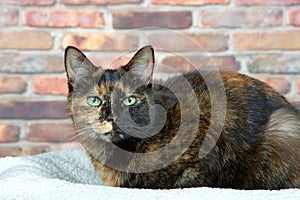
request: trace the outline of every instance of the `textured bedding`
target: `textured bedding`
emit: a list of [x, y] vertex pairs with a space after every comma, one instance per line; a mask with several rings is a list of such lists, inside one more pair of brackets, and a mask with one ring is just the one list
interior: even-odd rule
[[292, 189], [275, 191], [261, 190], [250, 191], [212, 188], [193, 188], [165, 190], [135, 189], [120, 188], [105, 186], [97, 175], [86, 153], [82, 150], [65, 150], [32, 156], [16, 157], [6, 157], [0, 159], [0, 199], [10, 200], [11, 199], [41, 200], [80, 199], [110, 199], [129, 199], [133, 200], [138, 199], [174, 199], [220, 199], [224, 200], [243, 199], [300, 199], [300, 189]]

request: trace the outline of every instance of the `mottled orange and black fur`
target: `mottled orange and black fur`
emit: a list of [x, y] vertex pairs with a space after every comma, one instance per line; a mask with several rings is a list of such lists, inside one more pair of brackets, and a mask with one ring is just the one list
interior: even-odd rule
[[[267, 189], [300, 188], [300, 114], [286, 99], [269, 86], [262, 82], [246, 76], [232, 72], [220, 72], [224, 85], [214, 82], [215, 72], [204, 72], [212, 77], [205, 81], [197, 71], [184, 74], [185, 78], [193, 88], [198, 101], [199, 116], [191, 116], [190, 121], [199, 120], [198, 128], [194, 139], [187, 149], [175, 160], [170, 164], [154, 171], [138, 172], [119, 170], [120, 167], [124, 169], [129, 166], [137, 169], [142, 165], [132, 162], [133, 158], [123, 157], [120, 149], [129, 152], [142, 153], [153, 152], [165, 146], [175, 138], [180, 126], [183, 122], [183, 132], [189, 137], [189, 123], [181, 121], [181, 108], [185, 106], [184, 102], [180, 105], [173, 92], [163, 85], [170, 85], [180, 88], [185, 87], [175, 76], [167, 79], [155, 82], [151, 81], [154, 65], [154, 53], [152, 47], [146, 46], [137, 52], [130, 62], [117, 70], [106, 70], [96, 67], [77, 49], [73, 47], [67, 47], [65, 55], [65, 65], [67, 73], [69, 90], [68, 101], [70, 114], [73, 120], [77, 134], [89, 154], [96, 169], [106, 185], [136, 188], [159, 188], [212, 187], [247, 189]], [[199, 151], [210, 124], [217, 127], [217, 122], [212, 121], [211, 112], [212, 104], [206, 81], [211, 81], [212, 89], [217, 93], [225, 87], [226, 98], [227, 102], [225, 123], [220, 136], [210, 152], [203, 158], [199, 158]], [[148, 136], [142, 128], [132, 130], [124, 121], [128, 115], [123, 114], [127, 111], [134, 122], [140, 127], [144, 127], [151, 122], [150, 107], [155, 104], [161, 104], [166, 111], [166, 122], [158, 134]], [[142, 162], [164, 162], [164, 158], [154, 154]], [[122, 79], [128, 71], [133, 71], [125, 83]], [[133, 89], [140, 82], [145, 84], [137, 88]], [[186, 92], [185, 97], [189, 98], [190, 94]], [[181, 143], [174, 146], [180, 148]], [[169, 149], [171, 155], [174, 149]]]

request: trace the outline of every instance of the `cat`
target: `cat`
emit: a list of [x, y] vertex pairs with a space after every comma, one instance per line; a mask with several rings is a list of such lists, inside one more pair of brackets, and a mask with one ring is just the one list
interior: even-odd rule
[[[210, 187], [244, 189], [269, 189], [300, 188], [300, 114], [283, 96], [266, 84], [253, 78], [234, 72], [219, 71], [223, 83], [214, 82], [216, 73], [210, 72], [205, 72], [210, 78], [204, 80], [203, 76], [197, 71], [184, 73], [182, 77], [188, 82], [196, 97], [196, 102], [192, 108], [186, 107], [188, 99], [192, 99], [192, 95], [185, 87], [184, 81], [175, 75], [159, 80], [154, 80], [154, 49], [150, 46], [146, 46], [140, 49], [127, 64], [115, 70], [107, 70], [94, 66], [90, 60], [77, 48], [70, 46], [65, 49], [65, 66], [69, 88], [68, 99], [68, 109], [76, 130], [76, 134], [84, 146], [96, 170], [106, 185], [133, 188], [165, 189], [195, 187]], [[208, 84], [211, 84], [215, 94], [225, 88], [226, 111], [218, 111], [225, 114], [224, 126], [220, 129], [216, 128], [218, 124], [212, 119], [212, 103]], [[211, 150], [203, 157], [199, 156], [201, 146], [211, 124], [213, 130], [221, 130], [219, 137], [213, 139]], [[180, 100], [169, 87], [181, 89], [184, 97]], [[159, 130], [151, 131], [148, 125], [155, 121], [160, 124]], [[183, 132], [183, 136], [178, 140], [177, 131]], [[196, 124], [194, 136], [190, 124]], [[189, 116], [188, 120], [182, 118], [182, 115]], [[152, 109], [154, 104], [160, 107]], [[158, 150], [164, 149], [164, 155]], [[195, 117], [195, 109], [199, 115]], [[159, 112], [162, 107], [165, 112]], [[187, 143], [187, 148], [181, 148]], [[185, 112], [180, 111], [185, 107]], [[167, 146], [173, 142], [173, 146]]]

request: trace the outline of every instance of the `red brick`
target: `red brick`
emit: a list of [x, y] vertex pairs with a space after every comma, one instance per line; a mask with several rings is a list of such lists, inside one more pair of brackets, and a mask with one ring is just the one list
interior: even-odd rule
[[40, 31], [11, 31], [7, 32], [0, 32], [0, 49], [18, 49], [23, 50], [21, 49], [28, 50], [36, 49], [43, 50], [47, 50], [51, 48], [52, 48], [53, 43], [53, 39], [49, 33]]
[[143, 1], [141, 0], [62, 0], [62, 1], [64, 4], [79, 5], [93, 4], [96, 5], [112, 5], [123, 4], [136, 3], [140, 3]]
[[70, 45], [78, 47], [79, 49], [86, 50], [91, 50], [112, 51], [127, 51], [138, 48], [138, 37], [133, 35], [123, 35], [125, 34], [117, 35], [102, 34], [96, 33], [83, 33], [79, 34], [73, 33], [67, 33], [63, 36], [62, 43], [62, 47], [65, 48]]
[[82, 27], [83, 28], [102, 28], [104, 25], [105, 24], [103, 14], [102, 12], [83, 11], [82, 11], [78, 13], [78, 26]]
[[60, 150], [75, 149], [84, 149], [83, 145], [81, 143], [77, 142], [72, 142], [68, 143], [58, 143], [54, 145], [52, 145], [52, 149], [55, 150]]
[[62, 0], [62, 3], [66, 4], [77, 5], [85, 5], [91, 3], [91, 0]]
[[23, 156], [28, 155], [33, 155], [45, 153], [51, 151], [51, 148], [49, 146], [43, 145], [32, 146], [34, 145], [30, 146], [22, 146], [22, 154]]
[[21, 101], [15, 102], [1, 101], [0, 104], [0, 119], [63, 119], [68, 118], [66, 101], [33, 101], [27, 102]]
[[137, 28], [150, 27], [161, 28], [180, 29], [187, 28], [192, 25], [192, 16], [191, 12], [187, 11], [168, 11], [164, 12], [154, 11], [141, 12], [135, 11], [124, 11], [122, 12], [113, 12], [113, 27], [117, 29], [126, 29]]
[[20, 131], [18, 126], [14, 125], [2, 124], [0, 124], [0, 142], [17, 142], [19, 140], [19, 136], [20, 132], [18, 131]]
[[34, 87], [34, 93], [39, 94], [50, 94], [59, 95], [66, 94], [68, 93], [67, 82], [66, 78], [64, 77], [38, 77], [33, 80]]
[[52, 142], [56, 143], [63, 142], [70, 142], [69, 139], [70, 138], [74, 140], [75, 134], [75, 132], [71, 123], [37, 123], [39, 124], [34, 124], [30, 125], [29, 130], [25, 138], [29, 141], [40, 142]]
[[235, 0], [235, 3], [238, 5], [284, 5], [282, 6], [287, 5], [293, 5], [300, 4], [300, 0]]
[[18, 23], [19, 13], [17, 9], [4, 8], [0, 8], [0, 27], [7, 26], [12, 26], [17, 24]]
[[42, 27], [52, 27], [56, 28], [63, 27], [72, 27], [93, 28], [98, 28], [103, 27], [104, 23], [103, 13], [101, 12], [87, 11], [65, 10], [28, 10], [26, 13], [26, 23], [31, 26]]
[[300, 78], [298, 78], [297, 85], [297, 91], [299, 95], [300, 93]]
[[74, 27], [78, 25], [77, 12], [75, 11], [58, 11], [42, 10], [38, 9], [40, 10], [28, 10], [26, 13], [26, 23], [31, 26], [42, 27], [57, 27], [55, 28], [62, 27]]
[[272, 87], [277, 91], [282, 94], [287, 94], [291, 89], [291, 85], [289, 81], [284, 77], [265, 77], [259, 76], [261, 77], [255, 77], [262, 81], [266, 83]]
[[11, 156], [19, 156], [32, 155], [39, 154], [43, 153], [48, 152], [51, 150], [49, 146], [41, 145], [29, 146], [31, 145], [27, 145], [25, 146], [14, 146], [0, 147], [0, 157]]
[[264, 27], [277, 26], [281, 25], [282, 17], [282, 11], [278, 9], [258, 8], [213, 8], [211, 9], [206, 9], [200, 12], [201, 23], [202, 26], [212, 28], [210, 27], [216, 28], [220, 28], [224, 27], [227, 28], [250, 27]]
[[0, 157], [13, 156], [18, 156], [22, 155], [22, 148], [20, 147], [0, 147]]
[[175, 33], [166, 33], [162, 34], [156, 33], [158, 34], [153, 34], [149, 36], [148, 41], [148, 43], [159, 49], [164, 49], [168, 51], [181, 51], [179, 52], [196, 51], [198, 52], [203, 51], [209, 51], [214, 52], [223, 51], [228, 49], [228, 36], [223, 34], [192, 34], [186, 35]]
[[282, 54], [261, 54], [257, 55], [253, 55], [249, 56], [249, 59], [247, 59], [247, 63], [249, 72], [254, 73], [276, 74], [299, 74], [300, 72], [300, 58], [299, 60], [300, 55], [298, 54], [288, 54], [290, 55]]
[[20, 77], [8, 77], [0, 76], [0, 94], [3, 93], [22, 93], [26, 90], [27, 86], [26, 82]]
[[290, 25], [291, 24], [295, 26], [300, 26], [300, 9], [292, 9], [289, 14]]
[[[186, 56], [182, 57], [176, 56], [167, 56], [167, 57], [163, 59], [162, 64], [169, 67], [174, 69], [179, 72], [184, 72], [198, 70], [198, 69], [202, 70], [206, 68], [211, 69], [215, 69], [217, 66], [220, 70], [233, 71], [238, 71], [240, 68], [240, 63], [232, 56], [216, 56], [212, 57], [202, 56], [198, 55], [200, 56]], [[194, 66], [192, 65], [195, 64]]]
[[257, 33], [237, 33], [233, 35], [233, 45], [235, 50], [299, 50], [300, 48], [300, 41], [299, 39], [300, 31], [283, 31], [279, 32], [275, 32], [269, 33], [265, 32]]
[[187, 0], [189, 1], [185, 0], [151, 0], [152, 4], [161, 5], [174, 5], [191, 6], [203, 5], [210, 4], [217, 4], [224, 5], [229, 3], [229, 0]]
[[36, 73], [45, 73], [64, 72], [62, 52], [61, 56], [51, 55], [29, 54], [27, 55], [22, 52], [22, 54], [12, 53], [1, 53], [0, 56], [0, 72], [5, 73], [31, 73], [29, 74]]
[[22, 5], [50, 5], [54, 4], [56, 0], [0, 0], [0, 6], [1, 4], [5, 4]]
[[119, 54], [121, 53], [104, 53], [106, 54], [100, 53], [96, 53], [92, 52], [94, 53], [88, 54], [89, 59], [91, 60], [94, 65], [99, 66], [100, 66], [105, 69], [116, 69], [127, 64], [131, 58], [132, 58], [133, 54], [127, 55], [128, 54], [122, 55]]

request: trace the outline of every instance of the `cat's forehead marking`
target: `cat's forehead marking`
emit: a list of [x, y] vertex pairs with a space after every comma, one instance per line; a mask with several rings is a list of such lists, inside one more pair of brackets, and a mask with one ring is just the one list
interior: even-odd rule
[[105, 70], [101, 77], [100, 81], [102, 81], [108, 83], [114, 83], [121, 78], [120, 77], [120, 76], [118, 71], [116, 70]]
[[106, 94], [113, 91], [115, 83], [120, 79], [120, 75], [118, 71], [116, 70], [105, 70], [101, 76], [100, 80], [99, 81], [98, 93], [101, 95]]
[[98, 93], [99, 95], [103, 95], [103, 90], [101, 86], [102, 85], [98, 86]]

